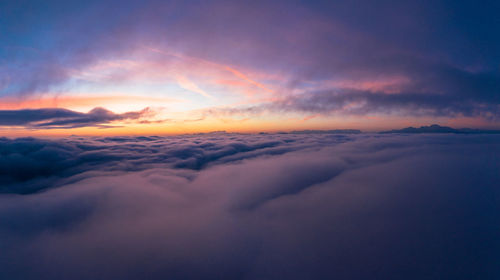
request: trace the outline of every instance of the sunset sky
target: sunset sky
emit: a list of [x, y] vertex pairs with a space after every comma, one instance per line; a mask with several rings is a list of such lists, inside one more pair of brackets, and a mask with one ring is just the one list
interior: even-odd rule
[[488, 5], [478, 5], [473, 1], [154, 1], [20, 1], [0, 1], [0, 135], [155, 135], [204, 132], [222, 130], [234, 132], [284, 131], [308, 129], [338, 129], [349, 128], [372, 131], [436, 123], [453, 127], [500, 128], [500, 49], [498, 1], [486, 1]]

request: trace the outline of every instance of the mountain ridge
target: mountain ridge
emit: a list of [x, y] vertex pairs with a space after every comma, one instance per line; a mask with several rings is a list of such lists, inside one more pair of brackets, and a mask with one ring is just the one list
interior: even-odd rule
[[406, 133], [410, 134], [427, 133], [444, 133], [467, 134], [500, 134], [500, 130], [489, 130], [481, 129], [463, 128], [457, 129], [445, 126], [441, 126], [437, 124], [433, 124], [428, 126], [422, 126], [418, 128], [412, 127], [407, 127], [402, 129], [398, 129], [379, 132], [382, 133]]

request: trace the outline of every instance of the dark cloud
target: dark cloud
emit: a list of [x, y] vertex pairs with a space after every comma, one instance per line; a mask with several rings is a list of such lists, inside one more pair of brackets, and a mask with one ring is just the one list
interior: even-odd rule
[[428, 278], [451, 279], [497, 279], [500, 275], [497, 264], [500, 259], [499, 222], [499, 135], [482, 135], [294, 134], [243, 135], [218, 133], [214, 134], [168, 137], [71, 138], [56, 140], [22, 139], [2, 139], [0, 159], [24, 160], [24, 170], [17, 175], [14, 168], [0, 176], [17, 176], [15, 190], [28, 182], [20, 174], [32, 174], [30, 181], [47, 181], [46, 191], [23, 195], [0, 194], [0, 278], [11, 279], [166, 279], [421, 279]]
[[302, 93], [285, 95], [273, 102], [250, 106], [227, 108], [213, 108], [205, 110], [206, 115], [260, 115], [279, 112], [311, 113], [327, 115], [365, 115], [376, 114], [395, 115], [426, 116], [457, 117], [480, 117], [496, 123], [500, 117], [500, 103], [489, 101], [480, 100], [473, 97], [460, 96], [448, 94], [421, 92], [410, 92], [388, 93], [381, 91], [376, 91], [335, 88], [330, 90], [310, 91]]
[[[316, 135], [307, 140], [299, 135], [286, 134], [272, 135], [252, 135], [217, 133], [202, 135], [160, 137], [156, 136], [89, 138], [74, 137], [57, 140], [45, 140], [30, 138], [9, 139], [4, 137], [0, 139], [0, 192], [28, 193], [53, 186], [68, 184], [67, 180], [80, 180], [89, 176], [95, 176], [91, 172], [99, 171], [120, 172], [137, 171], [155, 167], [184, 168], [198, 170], [212, 164], [224, 163], [261, 156], [281, 154], [300, 149], [311, 148], [324, 141], [341, 143], [349, 140], [349, 137], [342, 135]], [[85, 171], [92, 174], [85, 175]]]
[[332, 90], [309, 92], [303, 94], [290, 96], [276, 102], [264, 105], [262, 109], [284, 111], [313, 112], [327, 114], [333, 114], [364, 115], [378, 113], [420, 116], [449, 116], [454, 117], [458, 116], [481, 117], [492, 120], [498, 120], [500, 104], [485, 102], [478, 100], [473, 100], [458, 96], [446, 94], [419, 92], [405, 92], [390, 94], [384, 92], [380, 92], [345, 89]]
[[109, 123], [122, 120], [136, 120], [151, 113], [148, 108], [141, 111], [116, 114], [103, 108], [97, 107], [87, 113], [83, 113], [60, 108], [27, 109], [13, 110], [0, 110], [0, 126], [14, 126], [35, 129], [66, 129], [92, 126], [97, 127], [106, 128]]

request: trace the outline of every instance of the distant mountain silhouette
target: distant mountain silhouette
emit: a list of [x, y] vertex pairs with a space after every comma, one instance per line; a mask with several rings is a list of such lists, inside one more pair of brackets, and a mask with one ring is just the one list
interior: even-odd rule
[[401, 129], [386, 131], [380, 133], [446, 133], [467, 134], [500, 134], [500, 130], [486, 130], [466, 128], [457, 129], [449, 127], [437, 125], [438, 124], [433, 124], [429, 126], [422, 126], [419, 128], [409, 127]]

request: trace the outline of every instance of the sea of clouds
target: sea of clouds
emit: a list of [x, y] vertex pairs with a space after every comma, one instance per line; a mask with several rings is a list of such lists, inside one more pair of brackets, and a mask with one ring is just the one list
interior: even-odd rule
[[500, 279], [500, 135], [405, 134], [338, 134], [330, 133], [282, 134], [212, 134], [159, 137], [72, 137], [60, 139], [0, 138], [0, 279]]

